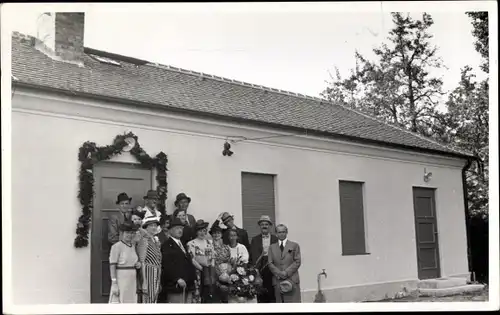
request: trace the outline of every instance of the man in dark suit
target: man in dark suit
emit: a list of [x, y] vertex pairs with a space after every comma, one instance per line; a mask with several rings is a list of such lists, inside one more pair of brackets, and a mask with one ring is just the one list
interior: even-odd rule
[[222, 223], [226, 226], [221, 228], [223, 236], [223, 244], [230, 245], [229, 238], [229, 229], [233, 229], [237, 231], [238, 238], [238, 242], [246, 247], [249, 253], [251, 249], [249, 241], [248, 234], [246, 230], [239, 228], [234, 224], [234, 216], [229, 214], [228, 212], [223, 212], [219, 216], [213, 224], [212, 227], [216, 226], [220, 227], [220, 223]]
[[186, 219], [190, 227], [194, 229], [196, 222], [194, 216], [188, 213], [188, 209], [191, 202], [191, 198], [184, 193], [182, 192], [176, 196], [176, 199], [174, 203], [175, 207], [180, 210], [184, 210], [186, 214]]
[[258, 222], [262, 233], [252, 238], [250, 254], [250, 263], [255, 265], [256, 268], [260, 271], [265, 291], [257, 296], [258, 303], [276, 303], [275, 294], [272, 281], [273, 275], [270, 270], [268, 264], [268, 250], [271, 245], [278, 242], [278, 237], [270, 233], [272, 225], [272, 221], [268, 215], [262, 215]]
[[194, 265], [192, 263], [192, 258], [180, 240], [182, 236], [184, 225], [179, 219], [173, 219], [170, 225], [170, 236], [163, 244], [161, 248], [162, 254], [162, 277], [161, 281], [162, 285], [162, 295], [166, 295], [167, 303], [192, 303], [192, 294], [195, 288], [195, 284], [196, 274]]
[[120, 213], [111, 217], [108, 221], [108, 240], [112, 245], [116, 243], [120, 240], [120, 232], [119, 228], [122, 223], [131, 219], [132, 210], [130, 206], [130, 201], [131, 203], [132, 198], [128, 196], [124, 191], [117, 196], [116, 205], [117, 203], [118, 207]]

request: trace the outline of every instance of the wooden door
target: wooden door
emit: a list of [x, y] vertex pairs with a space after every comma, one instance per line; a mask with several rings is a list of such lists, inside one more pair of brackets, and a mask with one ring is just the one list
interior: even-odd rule
[[139, 168], [138, 166], [132, 164], [118, 163], [99, 163], [94, 168], [94, 188], [95, 192], [94, 201], [94, 206], [92, 218], [91, 249], [91, 303], [107, 303], [109, 298], [109, 292], [111, 283], [109, 271], [109, 254], [111, 245], [108, 240], [108, 219], [112, 216], [118, 214], [116, 202], [117, 195], [122, 192], [126, 192], [132, 199], [131, 203], [134, 208], [139, 205], [143, 205], [143, 197], [152, 184], [152, 171]]
[[416, 241], [418, 264], [418, 275], [419, 279], [431, 279], [440, 277], [440, 264], [438, 240], [438, 234], [436, 213], [435, 204], [435, 190], [433, 189], [413, 187], [414, 210], [415, 218]]

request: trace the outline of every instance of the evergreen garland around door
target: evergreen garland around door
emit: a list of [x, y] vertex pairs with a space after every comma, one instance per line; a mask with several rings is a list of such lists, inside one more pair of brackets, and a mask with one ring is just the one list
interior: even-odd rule
[[156, 168], [157, 172], [156, 180], [157, 182], [157, 190], [159, 197], [158, 210], [165, 215], [165, 205], [167, 193], [167, 166], [168, 160], [166, 154], [161, 152], [154, 157], [149, 156], [140, 146], [138, 142], [138, 137], [131, 132], [125, 134], [116, 136], [111, 145], [98, 147], [94, 142], [87, 141], [80, 147], [78, 157], [80, 163], [78, 198], [82, 208], [82, 212], [78, 220], [76, 231], [77, 236], [74, 241], [74, 246], [77, 248], [87, 247], [89, 243], [89, 231], [93, 207], [94, 187], [93, 166], [99, 162], [108, 160], [115, 155], [121, 154], [124, 148], [130, 144], [126, 141], [132, 137], [135, 141], [130, 153], [140, 162], [141, 166], [150, 169]]

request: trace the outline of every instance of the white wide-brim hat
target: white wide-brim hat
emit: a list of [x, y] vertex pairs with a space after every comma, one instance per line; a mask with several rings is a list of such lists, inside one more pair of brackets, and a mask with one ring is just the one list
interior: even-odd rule
[[145, 228], [149, 225], [153, 223], [160, 225], [159, 219], [155, 216], [151, 216], [142, 220], [142, 227]]

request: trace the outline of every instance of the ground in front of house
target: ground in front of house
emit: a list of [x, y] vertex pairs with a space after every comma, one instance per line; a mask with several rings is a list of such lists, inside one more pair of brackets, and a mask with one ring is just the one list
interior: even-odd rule
[[415, 295], [411, 295], [406, 297], [395, 299], [386, 299], [376, 302], [475, 302], [473, 301], [483, 302], [488, 301], [488, 287], [486, 286], [482, 291], [471, 293], [466, 293], [458, 295], [451, 296], [437, 297], [419, 297]]

